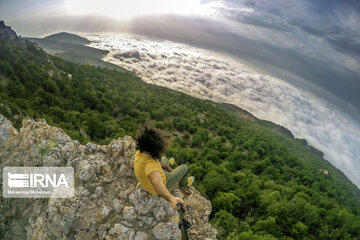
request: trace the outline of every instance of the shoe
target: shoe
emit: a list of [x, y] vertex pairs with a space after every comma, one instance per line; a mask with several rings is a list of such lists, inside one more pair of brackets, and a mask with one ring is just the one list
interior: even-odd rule
[[172, 158], [170, 158], [170, 161], [169, 159], [170, 166], [173, 166], [175, 162], [175, 160], [172, 156]]
[[195, 179], [194, 176], [190, 176], [189, 178], [188, 176], [188, 186], [192, 185], [192, 183], [193, 183]]

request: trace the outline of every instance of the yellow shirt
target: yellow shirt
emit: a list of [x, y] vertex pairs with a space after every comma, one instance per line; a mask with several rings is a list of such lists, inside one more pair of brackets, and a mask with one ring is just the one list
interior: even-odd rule
[[166, 184], [166, 178], [161, 166], [160, 162], [154, 159], [153, 159], [151, 155], [147, 153], [142, 153], [138, 150], [135, 155], [134, 164], [134, 171], [137, 178], [143, 188], [147, 191], [153, 195], [158, 195], [148, 177], [149, 174], [154, 171], [158, 171], [160, 174], [163, 183]]

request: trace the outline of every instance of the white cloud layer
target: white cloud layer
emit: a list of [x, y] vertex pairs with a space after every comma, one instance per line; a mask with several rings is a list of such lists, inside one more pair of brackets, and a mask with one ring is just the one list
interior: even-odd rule
[[116, 64], [141, 76], [144, 81], [186, 93], [196, 97], [210, 99], [215, 101], [231, 103], [245, 109], [259, 118], [271, 121], [286, 127], [298, 138], [305, 138], [311, 145], [325, 153], [325, 158], [344, 173], [352, 182], [360, 188], [360, 158], [357, 153], [360, 148], [360, 127], [356, 122], [345, 116], [333, 106], [307, 92], [298, 89], [282, 80], [258, 73], [234, 61], [214, 53], [182, 44], [165, 41], [159, 41], [115, 35], [108, 36], [104, 35], [87, 36], [91, 40], [96, 41], [90, 46], [112, 51], [103, 60]]

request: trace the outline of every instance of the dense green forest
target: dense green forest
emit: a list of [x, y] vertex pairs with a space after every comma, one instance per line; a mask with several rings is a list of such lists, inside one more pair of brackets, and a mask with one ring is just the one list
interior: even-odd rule
[[188, 163], [192, 175], [196, 176], [195, 187], [213, 203], [212, 223], [219, 231], [218, 239], [289, 239], [360, 239], [360, 199], [359, 190], [336, 169], [321, 157], [321, 153], [309, 147], [303, 141], [294, 139], [287, 131], [273, 124], [258, 120], [235, 109], [209, 101], [201, 100], [167, 89], [147, 84], [129, 73], [71, 63], [49, 55], [33, 46], [22, 47], [15, 43], [2, 41], [0, 45], [0, 113], [8, 117], [19, 129], [22, 117], [29, 116], [36, 119], [45, 118], [48, 123], [62, 128], [73, 138], [83, 143], [90, 141], [106, 145], [111, 139], [127, 135], [134, 136], [138, 125], [148, 119], [153, 119], [158, 127], [162, 129], [169, 135], [171, 142], [167, 155], [175, 157], [177, 164]]

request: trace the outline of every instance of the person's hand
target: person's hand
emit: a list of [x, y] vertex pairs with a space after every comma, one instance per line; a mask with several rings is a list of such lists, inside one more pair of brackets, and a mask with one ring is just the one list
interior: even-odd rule
[[169, 166], [167, 166], [167, 171], [170, 172], [174, 170]]
[[184, 207], [186, 206], [185, 202], [180, 198], [176, 197], [172, 197], [170, 200], [171, 205], [172, 207], [175, 211], [179, 210], [179, 206], [177, 206], [177, 203], [181, 203]]

